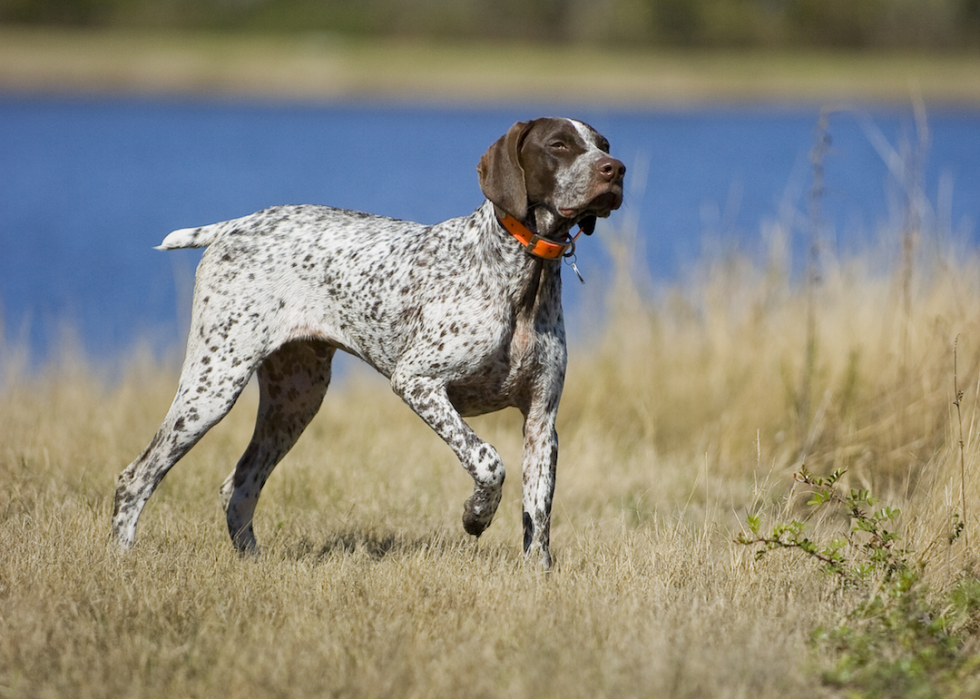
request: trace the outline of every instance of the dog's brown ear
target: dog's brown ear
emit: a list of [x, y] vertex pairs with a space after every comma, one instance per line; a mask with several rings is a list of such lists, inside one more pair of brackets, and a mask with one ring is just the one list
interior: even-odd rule
[[520, 161], [520, 147], [534, 122], [516, 122], [508, 132], [494, 143], [482, 157], [477, 167], [481, 190], [489, 200], [518, 220], [523, 220], [527, 214], [527, 195], [524, 170]]

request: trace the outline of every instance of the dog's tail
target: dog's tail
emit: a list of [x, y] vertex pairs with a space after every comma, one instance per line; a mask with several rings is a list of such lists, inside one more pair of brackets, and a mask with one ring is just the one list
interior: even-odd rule
[[217, 224], [202, 227], [181, 229], [172, 232], [166, 236], [160, 245], [154, 249], [160, 250], [167, 250], [205, 247], [212, 243], [221, 231], [221, 224]]

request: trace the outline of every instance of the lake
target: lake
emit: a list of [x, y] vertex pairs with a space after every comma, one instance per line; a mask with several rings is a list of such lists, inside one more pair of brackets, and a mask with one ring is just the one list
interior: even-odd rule
[[[164, 353], [182, 345], [198, 251], [159, 252], [152, 249], [171, 230], [238, 217], [271, 205], [293, 203], [325, 204], [429, 223], [472, 212], [482, 201], [474, 168], [485, 149], [515, 121], [558, 113], [588, 121], [611, 140], [612, 152], [628, 166], [626, 204], [608, 223], [636, 225], [644, 265], [659, 284], [678, 280], [705, 249], [734, 248], [761, 255], [765, 227], [778, 219], [789, 226], [797, 269], [808, 241], [807, 193], [813, 184], [810, 158], [819, 111], [817, 106], [645, 111], [529, 105], [482, 109], [374, 104], [308, 104], [108, 97], [72, 98], [0, 95], [0, 321], [7, 343], [27, 347], [37, 362], [57, 350], [69, 327], [86, 353], [110, 361], [142, 338]], [[917, 138], [912, 110], [874, 108], [836, 112], [828, 122], [831, 147], [822, 160], [825, 191], [820, 200], [823, 236], [832, 250], [852, 251], [874, 239], [882, 228], [896, 230], [900, 193], [888, 153]], [[922, 181], [931, 207], [925, 223], [943, 235], [977, 242], [980, 213], [980, 111], [935, 110], [928, 113], [929, 148]], [[601, 224], [596, 236], [579, 243], [578, 263], [588, 283], [582, 286], [566, 271], [565, 304], [574, 335], [590, 323], [575, 309], [599, 307], [611, 265], [601, 237], [615, 234]]]

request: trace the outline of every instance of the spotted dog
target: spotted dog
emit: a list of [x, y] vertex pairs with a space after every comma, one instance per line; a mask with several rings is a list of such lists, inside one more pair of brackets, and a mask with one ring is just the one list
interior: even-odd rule
[[339, 349], [359, 357], [390, 379], [391, 387], [451, 448], [475, 483], [462, 516], [465, 531], [478, 537], [490, 524], [500, 501], [505, 469], [496, 450], [476, 435], [462, 418], [516, 406], [524, 416], [523, 467], [523, 547], [528, 560], [550, 567], [550, 519], [558, 453], [555, 422], [566, 369], [566, 341], [560, 295], [562, 257], [574, 249], [573, 227], [592, 233], [597, 217], [606, 217], [622, 203], [625, 166], [609, 155], [609, 142], [586, 123], [564, 118], [545, 118], [515, 124], [483, 154], [477, 169], [485, 201], [474, 213], [430, 226], [362, 213], [311, 205], [274, 207], [239, 219], [170, 233], [159, 249], [208, 247], [197, 269], [190, 332], [176, 396], [150, 445], [118, 476], [112, 527], [114, 537], [124, 549], [134, 544], [138, 518], [146, 502], [167, 472], [230, 410], [253, 373], [257, 373], [260, 399], [253, 437], [220, 490], [230, 536], [239, 552], [258, 552], [252, 521], [262, 486], [320, 408], [330, 380], [332, 355]]

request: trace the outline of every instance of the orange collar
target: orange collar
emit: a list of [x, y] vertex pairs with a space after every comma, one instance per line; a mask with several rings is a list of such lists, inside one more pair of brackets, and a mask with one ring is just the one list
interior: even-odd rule
[[575, 242], [582, 232], [581, 228], [575, 236], [566, 235], [566, 242], [556, 242], [539, 236], [533, 233], [518, 220], [495, 205], [494, 210], [498, 220], [510, 234], [520, 242], [529, 254], [546, 259], [558, 259], [564, 256], [569, 249], [574, 247]]

